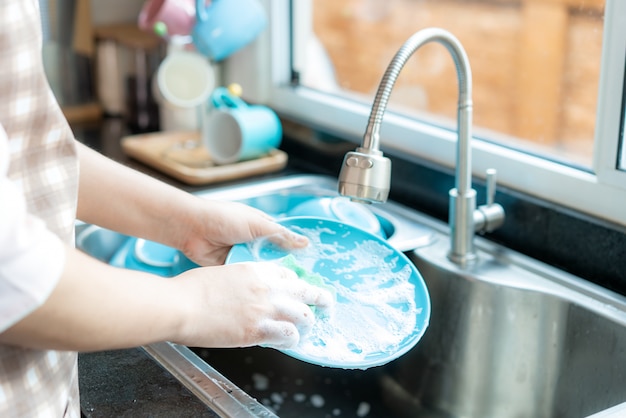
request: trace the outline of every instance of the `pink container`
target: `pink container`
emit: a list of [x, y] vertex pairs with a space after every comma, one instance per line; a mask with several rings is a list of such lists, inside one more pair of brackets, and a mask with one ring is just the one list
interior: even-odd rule
[[195, 23], [195, 0], [147, 0], [144, 4], [140, 12], [138, 19], [138, 24], [141, 29], [148, 31], [153, 31], [155, 23], [162, 22], [167, 26], [167, 35], [189, 35]]

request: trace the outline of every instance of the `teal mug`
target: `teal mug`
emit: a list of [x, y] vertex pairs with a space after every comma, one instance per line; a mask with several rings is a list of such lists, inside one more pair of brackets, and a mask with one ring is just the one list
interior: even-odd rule
[[211, 156], [212, 161], [219, 165], [228, 164], [264, 156], [274, 149], [278, 148], [282, 140], [282, 125], [276, 113], [268, 107], [260, 105], [249, 105], [238, 97], [233, 95], [224, 86], [214, 90], [211, 96], [207, 114], [202, 127], [202, 133], [203, 143]]
[[257, 0], [213, 0], [210, 4], [205, 6], [205, 0], [196, 0], [196, 21], [192, 31], [192, 39], [196, 50], [216, 62], [224, 59], [253, 41], [267, 25], [267, 17], [262, 4]]

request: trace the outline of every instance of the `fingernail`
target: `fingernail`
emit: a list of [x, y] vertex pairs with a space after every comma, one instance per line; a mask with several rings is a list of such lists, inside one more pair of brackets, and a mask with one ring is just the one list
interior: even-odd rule
[[296, 244], [308, 244], [309, 240], [308, 238], [303, 235], [301, 235], [287, 229], [286, 232], [287, 232], [286, 237], [290, 241]]
[[296, 243], [301, 244], [303, 245], [308, 244], [309, 241], [307, 237], [292, 232], [291, 234], [293, 239]]

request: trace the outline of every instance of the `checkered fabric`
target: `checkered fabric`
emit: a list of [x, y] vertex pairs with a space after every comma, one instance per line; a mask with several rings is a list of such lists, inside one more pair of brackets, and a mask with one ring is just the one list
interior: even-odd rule
[[[43, 68], [41, 23], [37, 0], [0, 0], [0, 124], [7, 133], [10, 157], [8, 176], [23, 192], [30, 213], [44, 220], [48, 228], [69, 244], [73, 243], [73, 232], [76, 209], [78, 167], [73, 134], [56, 101], [47, 81]], [[12, 346], [0, 345], [0, 417], [80, 417], [77, 370], [77, 353], [26, 349]]]

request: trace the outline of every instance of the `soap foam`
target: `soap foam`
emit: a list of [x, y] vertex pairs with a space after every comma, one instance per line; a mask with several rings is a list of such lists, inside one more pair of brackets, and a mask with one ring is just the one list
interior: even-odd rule
[[[343, 282], [325, 279], [325, 283], [335, 288], [338, 299], [331, 316], [319, 317], [310, 331], [300, 339], [300, 343], [293, 351], [305, 357], [324, 359], [334, 363], [358, 363], [370, 356], [386, 353], [391, 354], [397, 351], [404, 339], [415, 331], [417, 315], [421, 312], [421, 307], [417, 307], [415, 301], [415, 286], [409, 282], [412, 271], [408, 264], [399, 269], [398, 258], [392, 249], [374, 240], [368, 239], [354, 243], [354, 247], [347, 248], [336, 242], [322, 241], [322, 234], [336, 234], [331, 229], [319, 227], [313, 229], [293, 227], [293, 230], [307, 237], [311, 243], [306, 248], [292, 252], [299, 265], [310, 271], [318, 272], [331, 270], [336, 277], [341, 277]], [[267, 242], [257, 242], [249, 245], [254, 260], [261, 260], [261, 249]], [[340, 233], [344, 242], [349, 231]]]

